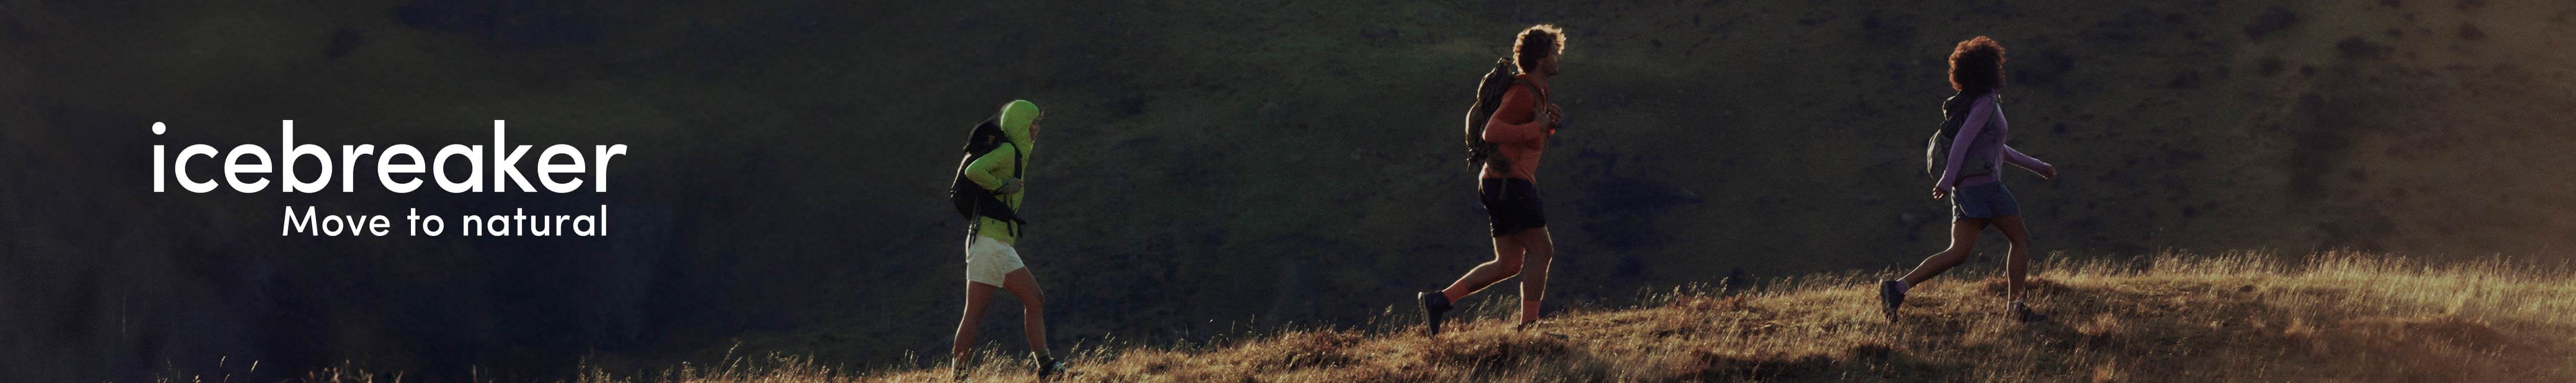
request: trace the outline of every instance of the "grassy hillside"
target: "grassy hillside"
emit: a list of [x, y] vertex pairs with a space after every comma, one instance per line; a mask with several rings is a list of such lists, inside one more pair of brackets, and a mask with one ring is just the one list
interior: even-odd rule
[[[1341, 382], [1497, 381], [2218, 381], [2562, 381], [2576, 378], [2576, 278], [2566, 266], [2497, 261], [2436, 265], [2355, 253], [2328, 253], [2290, 262], [2263, 255], [2168, 254], [2134, 261], [2088, 261], [2043, 265], [2031, 301], [2055, 320], [2023, 325], [2000, 316], [2003, 280], [1989, 275], [1957, 274], [1918, 289], [1898, 323], [1879, 316], [1867, 275], [1813, 275], [1757, 288], [1678, 288], [1638, 306], [1572, 312], [1547, 320], [1539, 331], [1513, 331], [1494, 306], [1437, 339], [1422, 336], [1413, 314], [1383, 315], [1369, 326], [1275, 331], [1202, 347], [1094, 346], [1077, 350], [1070, 382], [1334, 381]], [[588, 375], [581, 382], [759, 382], [946, 381], [946, 370], [847, 371], [801, 358], [738, 358], [725, 364], [676, 368], [653, 376]], [[1022, 359], [987, 354], [973, 372], [979, 382], [1028, 379]]]

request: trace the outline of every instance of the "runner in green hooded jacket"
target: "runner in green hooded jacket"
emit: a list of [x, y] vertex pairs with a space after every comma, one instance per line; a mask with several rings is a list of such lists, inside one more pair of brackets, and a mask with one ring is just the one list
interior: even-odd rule
[[[1015, 250], [1017, 223], [978, 216], [975, 221], [975, 234], [968, 238], [966, 257], [966, 302], [963, 316], [957, 328], [952, 346], [953, 367], [958, 377], [963, 378], [965, 362], [977, 334], [976, 328], [997, 286], [1021, 300], [1024, 313], [1024, 327], [1029, 346], [1038, 364], [1037, 376], [1044, 378], [1062, 372], [1066, 366], [1050, 356], [1045, 338], [1043, 292]], [[1025, 193], [1026, 166], [1043, 114], [1033, 102], [1016, 100], [1004, 105], [998, 121], [1008, 141], [965, 166], [964, 177], [991, 192], [1015, 211], [1020, 209]]]

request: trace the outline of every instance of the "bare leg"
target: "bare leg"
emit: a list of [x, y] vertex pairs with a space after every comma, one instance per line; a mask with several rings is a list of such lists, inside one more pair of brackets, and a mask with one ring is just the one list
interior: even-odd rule
[[2007, 272], [2009, 283], [2009, 300], [2018, 301], [2023, 299], [2026, 285], [2025, 280], [2027, 271], [2029, 239], [2022, 217], [2016, 214], [1993, 219], [1993, 223], [2009, 241]]
[[1519, 323], [1526, 325], [1535, 322], [1538, 317], [1546, 286], [1546, 282], [1553, 255], [1552, 238], [1544, 226], [1522, 231], [1511, 236], [1525, 250], [1521, 270], [1521, 308], [1519, 314]]
[[1519, 274], [1523, 267], [1523, 249], [1520, 243], [1506, 237], [1494, 237], [1495, 259], [1478, 265], [1442, 292], [1448, 300], [1454, 302], [1509, 277]]
[[1924, 260], [1919, 266], [1901, 279], [1908, 286], [1917, 285], [1947, 270], [1963, 264], [1972, 251], [1976, 241], [1987, 223], [1985, 219], [1959, 219], [1953, 223], [1951, 233], [1951, 243], [1947, 249]]
[[962, 367], [977, 336], [977, 326], [987, 307], [993, 292], [993, 286], [972, 282], [966, 282], [966, 301], [963, 315], [957, 328], [952, 346], [952, 361], [954, 365]]
[[1047, 348], [1045, 336], [1044, 311], [1044, 299], [1043, 294], [1028, 268], [1024, 267], [1006, 273], [1004, 288], [1019, 299], [1022, 304], [1024, 313], [1024, 329], [1030, 349], [1034, 352], [1045, 352]]

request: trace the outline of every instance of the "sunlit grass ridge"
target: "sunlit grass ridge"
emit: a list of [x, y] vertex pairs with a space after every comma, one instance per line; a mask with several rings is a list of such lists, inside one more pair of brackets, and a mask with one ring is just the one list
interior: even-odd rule
[[[2297, 259], [2245, 252], [2210, 256], [2176, 253], [2126, 260], [2093, 260], [2041, 265], [2032, 302], [2057, 317], [2053, 322], [2023, 325], [2002, 318], [2001, 279], [1971, 272], [1926, 284], [1909, 302], [1901, 321], [1890, 325], [1878, 315], [1868, 282], [1883, 273], [1814, 275], [1745, 290], [1681, 289], [1632, 308], [1559, 314], [1540, 332], [1513, 332], [1490, 314], [1437, 339], [1416, 335], [1417, 328], [1291, 331], [1234, 344], [1197, 348], [1094, 349], [1077, 356], [1073, 381], [1487, 381], [1906, 380], [2114, 381], [2149, 380], [2565, 381], [2576, 378], [2576, 288], [2566, 265], [2532, 265], [2500, 259], [2439, 264], [2350, 252], [2329, 252]], [[793, 367], [768, 374], [667, 376], [675, 381], [821, 381], [846, 379]], [[879, 372], [845, 380], [927, 381], [945, 379], [945, 370]], [[996, 362], [974, 371], [979, 378], [1026, 379], [1018, 362]], [[1410, 315], [1396, 315], [1385, 322], [1411, 322]]]
[[[2055, 317], [2049, 322], [2023, 325], [2003, 318], [2002, 280], [1988, 272], [1947, 275], [1916, 290], [1897, 324], [1879, 316], [1870, 281], [1892, 272], [1810, 275], [1748, 288], [1682, 288], [1648, 297], [1639, 307], [1561, 312], [1536, 331], [1516, 332], [1493, 310], [1476, 313], [1441, 338], [1419, 336], [1418, 318], [1401, 307], [1360, 328], [1283, 330], [1207, 346], [1083, 346], [1070, 354], [1074, 382], [1328, 381], [1339, 382], [1490, 381], [1871, 381], [1910, 380], [2058, 381], [2576, 381], [2576, 285], [2569, 265], [2538, 265], [2499, 259], [2441, 264], [2351, 252], [2331, 252], [2302, 258], [2252, 253], [2209, 255], [2173, 253], [2122, 260], [2088, 260], [2038, 265], [2032, 304]], [[774, 356], [732, 359], [717, 367], [678, 367], [646, 376], [584, 375], [582, 382], [762, 382], [949, 381], [946, 368], [850, 372], [802, 358]], [[1029, 380], [1026, 361], [988, 353], [971, 371], [975, 381]]]

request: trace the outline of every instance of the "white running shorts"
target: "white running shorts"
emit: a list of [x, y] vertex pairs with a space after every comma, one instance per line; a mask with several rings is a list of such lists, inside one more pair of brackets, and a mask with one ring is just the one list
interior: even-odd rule
[[970, 282], [981, 283], [997, 287], [1004, 286], [1006, 273], [1026, 267], [1014, 248], [997, 240], [976, 235], [971, 237], [966, 253], [966, 265], [965, 269], [966, 279]]

